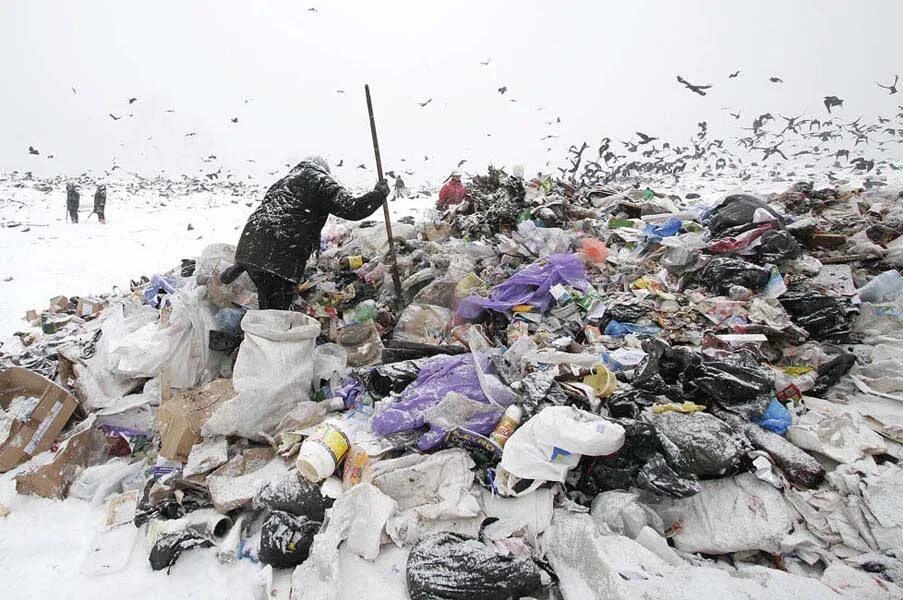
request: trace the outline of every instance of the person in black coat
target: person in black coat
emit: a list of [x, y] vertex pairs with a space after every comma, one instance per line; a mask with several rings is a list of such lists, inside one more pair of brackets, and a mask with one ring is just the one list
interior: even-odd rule
[[92, 214], [96, 214], [100, 223], [105, 225], [105, 208], [107, 197], [107, 188], [105, 184], [99, 184], [95, 192], [94, 199], [94, 206]]
[[235, 256], [236, 264], [223, 271], [219, 279], [226, 284], [230, 283], [246, 270], [258, 289], [259, 308], [285, 310], [290, 308], [297, 285], [303, 277], [305, 266], [312, 253], [320, 248], [321, 230], [330, 214], [349, 220], [358, 220], [366, 218], [379, 208], [389, 194], [388, 184], [383, 180], [376, 185], [374, 191], [355, 197], [337, 183], [330, 174], [328, 164], [321, 157], [311, 157], [299, 163], [284, 177], [270, 187], [261, 204], [250, 216], [240, 237]]
[[67, 213], [69, 218], [72, 223], [78, 223], [78, 212], [80, 201], [80, 195], [75, 183], [67, 183]]

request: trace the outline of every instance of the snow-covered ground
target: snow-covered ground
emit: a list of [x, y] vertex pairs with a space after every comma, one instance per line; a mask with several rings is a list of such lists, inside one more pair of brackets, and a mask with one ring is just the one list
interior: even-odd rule
[[[215, 242], [235, 243], [246, 218], [263, 195], [264, 187], [246, 188], [237, 196], [225, 187], [189, 192], [185, 186], [138, 186], [122, 183], [109, 185], [106, 226], [88, 218], [94, 187], [82, 186], [81, 224], [69, 224], [64, 220], [65, 188], [61, 179], [47, 192], [34, 188], [34, 182], [0, 180], [0, 321], [0, 341], [15, 331], [28, 328], [22, 317], [28, 308], [44, 308], [52, 295], [90, 295], [128, 286], [129, 280], [176, 267], [182, 258], [196, 257], [207, 244]], [[0, 504], [11, 510], [9, 516], [0, 519], [0, 573], [6, 586], [0, 597], [22, 599], [84, 599], [114, 596], [128, 598], [191, 598], [201, 600], [254, 598], [260, 566], [244, 560], [230, 565], [219, 564], [213, 548], [186, 552], [168, 575], [150, 570], [144, 540], [137, 539], [124, 570], [100, 576], [85, 575], [80, 567], [105, 516], [105, 510], [74, 498], [60, 502], [16, 494], [13, 478], [20, 469], [0, 476]], [[402, 584], [401, 565], [366, 565], [362, 562], [349, 570], [360, 569], [359, 577], [381, 584], [366, 587], [369, 598], [393, 598]], [[658, 188], [664, 192], [683, 193], [695, 191], [710, 203], [729, 191], [740, 191], [736, 180], [704, 181], [684, 181], [680, 189]], [[407, 215], [420, 216], [435, 200], [420, 196], [390, 203], [394, 220]], [[767, 192], [785, 190], [795, 178], [776, 180], [763, 176], [758, 182], [742, 184], [745, 191]], [[383, 221], [380, 210], [371, 219]]]

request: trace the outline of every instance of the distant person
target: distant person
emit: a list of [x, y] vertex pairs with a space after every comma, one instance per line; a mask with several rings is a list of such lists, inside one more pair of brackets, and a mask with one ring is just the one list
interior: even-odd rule
[[330, 214], [349, 220], [360, 220], [369, 216], [378, 209], [389, 195], [390, 189], [385, 180], [381, 180], [372, 191], [355, 198], [332, 178], [327, 162], [320, 157], [309, 157], [297, 165], [284, 177], [270, 187], [261, 204], [250, 216], [241, 235], [236, 252], [236, 264], [222, 272], [220, 279], [225, 285], [232, 282], [245, 270], [257, 286], [260, 309], [289, 310], [298, 284], [302, 280], [306, 264], [310, 256], [320, 245], [321, 231]]
[[404, 182], [401, 176], [396, 176], [395, 181], [395, 197], [397, 198], [401, 197], [402, 198], [406, 197], [406, 187]]
[[100, 223], [105, 225], [105, 208], [107, 197], [107, 188], [105, 184], [99, 184], [95, 192], [94, 199], [94, 205], [92, 214], [96, 214]]
[[73, 223], [78, 223], [78, 212], [80, 201], [80, 195], [77, 186], [73, 183], [67, 183], [67, 196], [66, 207], [69, 220]]
[[437, 209], [441, 210], [445, 210], [454, 205], [460, 204], [464, 199], [466, 195], [466, 189], [464, 185], [461, 181], [461, 177], [459, 171], [453, 171], [449, 179], [442, 187], [439, 194], [439, 199], [437, 203]]

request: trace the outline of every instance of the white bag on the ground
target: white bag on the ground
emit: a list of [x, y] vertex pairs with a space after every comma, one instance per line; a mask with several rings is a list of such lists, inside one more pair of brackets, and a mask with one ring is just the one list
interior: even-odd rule
[[262, 439], [261, 432], [272, 435], [281, 419], [300, 402], [308, 399], [312, 376], [315, 341], [320, 331], [320, 324], [314, 319], [301, 313], [277, 310], [248, 311], [241, 323], [245, 336], [239, 349], [233, 372], [233, 383], [238, 395], [220, 406], [203, 427], [203, 435], [236, 435], [252, 439]]
[[[131, 317], [114, 320], [111, 328], [104, 324], [104, 338], [109, 338], [106, 342], [107, 362], [109, 369], [115, 374], [132, 378], [151, 378], [157, 376], [164, 365], [169, 365], [171, 387], [182, 389], [192, 388], [212, 380], [213, 374], [210, 368], [214, 354], [209, 350], [208, 342], [209, 332], [214, 324], [214, 313], [212, 305], [202, 299], [203, 288], [182, 289], [169, 297], [172, 305], [167, 326], [161, 327], [157, 319], [149, 320], [147, 311], [142, 311]], [[137, 329], [132, 328], [137, 323], [142, 323]]]
[[509, 473], [521, 479], [564, 482], [567, 471], [576, 466], [582, 455], [601, 456], [612, 454], [624, 445], [625, 433], [623, 427], [591, 413], [568, 406], [552, 406], [545, 408], [514, 432], [504, 447], [500, 466]]

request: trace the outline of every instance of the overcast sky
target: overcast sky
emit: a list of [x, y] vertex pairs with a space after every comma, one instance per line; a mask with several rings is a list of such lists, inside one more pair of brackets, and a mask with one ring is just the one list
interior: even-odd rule
[[[740, 110], [745, 126], [761, 111], [827, 117], [821, 97], [834, 94], [846, 100], [840, 114], [847, 118], [895, 113], [903, 95], [890, 96], [874, 84], [903, 72], [903, 1], [754, 1], [487, 2], [298, 1], [93, 1], [9, 0], [0, 3], [0, 50], [4, 91], [0, 98], [0, 171], [31, 169], [39, 174], [99, 172], [117, 162], [125, 170], [174, 175], [224, 167], [268, 181], [305, 155], [319, 153], [346, 166], [333, 169], [350, 182], [376, 178], [362, 86], [370, 82], [386, 169], [415, 171], [409, 180], [440, 179], [463, 158], [472, 172], [491, 162], [502, 165], [523, 163], [529, 173], [560, 162], [568, 145], [637, 131], [684, 140], [695, 132], [697, 120], [709, 120], [711, 134], [740, 134], [724, 107]], [[691, 82], [714, 85], [705, 98], [686, 91], [674, 80], [678, 72]], [[27, 154], [29, 144], [39, 148], [40, 157]], [[784, 84], [770, 84], [768, 76], [781, 76]], [[218, 158], [207, 165], [199, 160], [211, 154]], [[370, 171], [354, 169], [363, 162]], [[559, 139], [539, 140], [550, 133]]]

